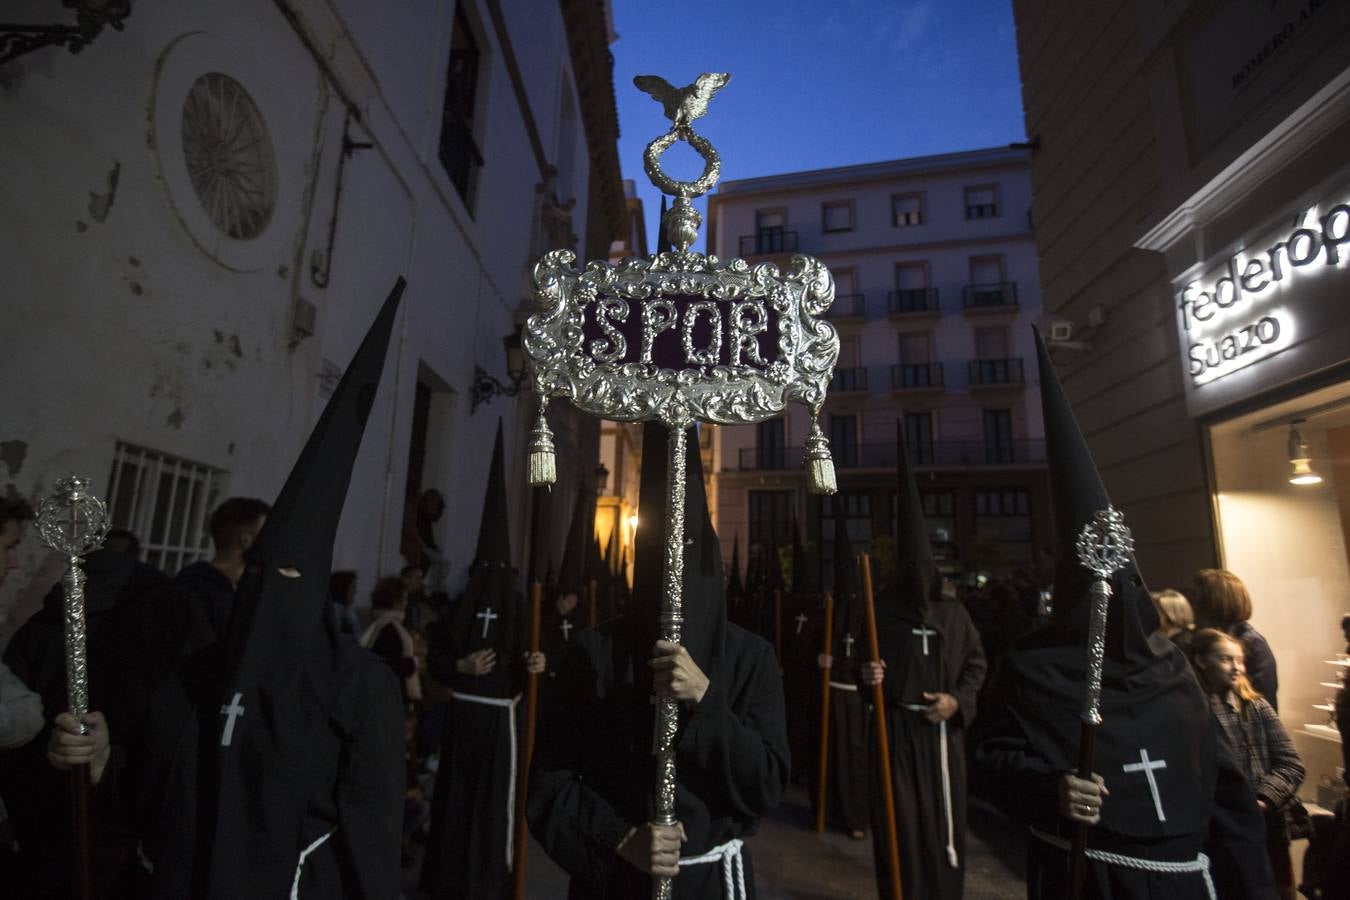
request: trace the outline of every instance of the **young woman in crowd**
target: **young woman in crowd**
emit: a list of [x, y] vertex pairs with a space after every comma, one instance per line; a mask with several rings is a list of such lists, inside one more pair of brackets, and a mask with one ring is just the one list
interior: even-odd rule
[[1305, 775], [1305, 767], [1273, 708], [1252, 686], [1244, 674], [1244, 647], [1239, 640], [1217, 629], [1210, 628], [1197, 631], [1192, 642], [1192, 659], [1198, 676], [1209, 697], [1211, 709], [1232, 749], [1234, 757], [1247, 775], [1267, 824], [1267, 847], [1281, 900], [1292, 900], [1296, 897], [1290, 849], [1289, 817], [1297, 803], [1296, 793]]
[[1253, 612], [1252, 599], [1243, 582], [1232, 572], [1221, 569], [1201, 569], [1194, 577], [1190, 599], [1194, 610], [1196, 627], [1216, 629], [1240, 641], [1245, 652], [1245, 674], [1252, 686], [1270, 705], [1274, 710], [1278, 711], [1278, 680], [1276, 662], [1268, 642], [1249, 622]]
[[1187, 652], [1195, 627], [1194, 614], [1189, 601], [1179, 592], [1170, 588], [1159, 591], [1153, 591], [1151, 595], [1159, 615], [1159, 633], [1170, 640], [1184, 652]]

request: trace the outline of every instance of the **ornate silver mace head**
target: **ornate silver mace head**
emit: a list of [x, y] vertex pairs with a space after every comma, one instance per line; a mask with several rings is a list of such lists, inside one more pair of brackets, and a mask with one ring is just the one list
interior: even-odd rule
[[84, 576], [78, 557], [100, 546], [109, 529], [110, 520], [105, 503], [89, 491], [90, 480], [73, 475], [55, 482], [55, 493], [41, 501], [36, 518], [36, 526], [44, 543], [68, 558], [68, 567], [63, 577], [64, 597], [64, 639], [66, 656], [68, 709], [77, 718], [82, 718], [88, 709], [88, 679], [84, 603]]
[[110, 521], [106, 507], [102, 500], [90, 492], [90, 480], [74, 475], [56, 481], [54, 493], [41, 501], [35, 520], [36, 527], [45, 545], [67, 557], [78, 557], [98, 547], [106, 536], [110, 528]]
[[1081, 719], [1091, 726], [1101, 725], [1100, 702], [1109, 601], [1112, 595], [1110, 578], [1129, 563], [1133, 549], [1133, 537], [1121, 513], [1111, 505], [1095, 514], [1093, 519], [1084, 525], [1077, 539], [1076, 548], [1079, 564], [1097, 576], [1091, 587], [1088, 647], [1087, 685]]
[[[710, 100], [732, 77], [726, 73], [703, 73], [693, 84], [677, 89], [660, 76], [642, 75], [634, 77], [634, 84], [662, 104], [665, 115], [673, 122], [671, 130], [649, 143], [644, 153], [644, 168], [651, 182], [659, 189], [675, 198], [674, 203], [664, 216], [662, 224], [671, 243], [685, 252], [697, 237], [701, 217], [691, 204], [690, 199], [705, 194], [714, 186], [720, 175], [721, 159], [711, 142], [693, 131], [691, 123], [706, 114]], [[659, 158], [679, 140], [686, 141], [704, 160], [704, 170], [696, 180], [688, 182], [672, 179], [661, 167]]]

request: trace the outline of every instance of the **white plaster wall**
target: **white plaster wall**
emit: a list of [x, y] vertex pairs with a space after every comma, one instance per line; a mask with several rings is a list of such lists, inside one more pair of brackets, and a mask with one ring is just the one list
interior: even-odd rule
[[[440, 487], [450, 506], [437, 532], [453, 565], [450, 587], [461, 584], [474, 546], [497, 417], [504, 419], [513, 510], [525, 509], [521, 480], [525, 411], [502, 397], [470, 416], [468, 393], [475, 363], [503, 378], [502, 337], [512, 330], [534, 246], [536, 164], [492, 27], [484, 28], [482, 167], [474, 211], [465, 208], [435, 158], [452, 2], [425, 0], [398, 12], [357, 0], [289, 0], [308, 30], [339, 14], [340, 44], [352, 46], [341, 75], [361, 115], [350, 137], [374, 146], [353, 152], [344, 167], [329, 283], [322, 288], [308, 277], [311, 254], [326, 249], [346, 110], [276, 2], [140, 1], [124, 32], [106, 34], [78, 56], [41, 50], [0, 72], [0, 152], [3, 291], [0, 442], [19, 441], [26, 451], [20, 465], [0, 468], [0, 487], [38, 496], [67, 471], [87, 472], [105, 490], [115, 442], [122, 440], [228, 470], [227, 493], [273, 497], [323, 405], [317, 378], [322, 360], [344, 367], [397, 274], [409, 282], [385, 377], [353, 476], [334, 564], [359, 570], [363, 596], [378, 575], [396, 570], [413, 395], [420, 366], [446, 390], [435, 401], [442, 416], [429, 443], [425, 485]], [[287, 114], [269, 117], [281, 176], [296, 187], [297, 204], [279, 213], [256, 270], [232, 271], [202, 252], [184, 226], [161, 179], [151, 125], [157, 64], [175, 38], [198, 31], [244, 48], [236, 61]], [[558, 9], [509, 2], [503, 6], [541, 132], [554, 135], [566, 38]], [[0, 615], [14, 609], [8, 628], [28, 613], [56, 570], [31, 538], [22, 553], [23, 568], [0, 588]], [[299, 296], [318, 307], [317, 334], [291, 348], [292, 307]], [[584, 235], [587, 164], [583, 131], [578, 127], [576, 232]], [[100, 222], [90, 215], [91, 195], [107, 193], [108, 172], [121, 165], [110, 210]], [[511, 522], [516, 547], [524, 544], [525, 522]], [[474, 21], [490, 23], [474, 6]]]
[[[1331, 472], [1320, 471], [1326, 481], [1317, 486], [1296, 486], [1288, 484], [1287, 431], [1277, 428], [1253, 434], [1246, 430], [1220, 427], [1214, 430], [1214, 470], [1221, 535], [1223, 565], [1243, 579], [1253, 598], [1252, 625], [1268, 639], [1278, 663], [1280, 718], [1294, 740], [1310, 772], [1303, 793], [1311, 796], [1318, 775], [1340, 764], [1335, 744], [1305, 735], [1302, 727], [1308, 722], [1326, 723], [1325, 713], [1312, 710], [1313, 703], [1324, 703], [1330, 691], [1318, 683], [1333, 680], [1334, 668], [1323, 663], [1344, 648], [1338, 624], [1350, 592], [1350, 577]], [[1323, 432], [1304, 428], [1315, 459], [1328, 459]]]

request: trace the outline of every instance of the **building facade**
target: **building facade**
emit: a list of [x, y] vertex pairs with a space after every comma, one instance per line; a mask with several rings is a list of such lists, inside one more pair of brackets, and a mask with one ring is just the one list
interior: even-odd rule
[[[5, 354], [0, 355], [0, 486], [35, 499], [67, 472], [85, 473], [108, 499], [114, 523], [137, 532], [150, 562], [171, 572], [210, 551], [204, 518], [228, 495], [274, 496], [341, 372], [397, 276], [407, 276], [408, 288], [351, 486], [335, 551], [335, 566], [358, 570], [362, 591], [400, 566], [400, 537], [410, 499], [431, 488], [445, 496], [447, 512], [431, 529], [445, 560], [444, 585], [456, 591], [473, 555], [484, 480], [499, 419], [504, 427], [515, 558], [525, 567], [534, 530], [523, 474], [524, 443], [531, 413], [510, 348], [526, 314], [531, 260], [555, 246], [602, 258], [625, 226], [611, 70], [609, 6], [602, 0], [567, 0], [544, 6], [512, 0], [440, 0], [403, 14], [356, 0], [245, 0], [229, 4], [140, 0], [121, 31], [107, 30], [77, 56], [48, 46], [0, 64], [0, 152]], [[22, 572], [6, 581], [0, 604], [13, 628], [52, 582], [58, 564], [31, 538], [24, 544]], [[555, 408], [563, 503], [576, 494], [567, 472], [594, 469], [599, 433], [594, 423]], [[7, 8], [6, 19], [44, 24], [66, 12], [59, 3], [21, 2]], [[538, 542], [560, 551], [566, 520], [543, 523]]]
[[[1049, 542], [1042, 427], [1031, 328], [1041, 309], [1031, 214], [1028, 152], [1003, 148], [724, 182], [709, 200], [709, 248], [716, 255], [787, 266], [794, 252], [818, 257], [833, 273], [836, 295], [828, 316], [840, 334], [841, 353], [820, 423], [829, 437], [851, 536], [861, 548], [894, 531], [898, 423], [903, 423], [911, 461], [916, 465], [936, 552], [948, 571], [987, 575], [1034, 568]], [[743, 550], [790, 544], [794, 520], [809, 542], [831, 534], [831, 506], [807, 495], [801, 448], [810, 424], [803, 410], [753, 427], [719, 428], [713, 439], [718, 530], [727, 554], [738, 537]]]
[[1257, 0], [1221, 3], [1129, 0], [1087, 5], [1018, 0], [1015, 5], [1028, 134], [1033, 136], [1032, 176], [1045, 307], [1070, 325], [1081, 348], [1057, 354], [1066, 387], [1112, 496], [1133, 527], [1141, 566], [1152, 587], [1186, 587], [1195, 569], [1220, 565], [1239, 575], [1254, 596], [1253, 625], [1268, 638], [1278, 661], [1280, 715], [1308, 766], [1305, 799], [1327, 799], [1339, 761], [1339, 740], [1328, 724], [1328, 699], [1348, 661], [1339, 627], [1349, 593], [1350, 468], [1350, 321], [1342, 311], [1350, 284], [1350, 73], [1343, 50], [1350, 25], [1346, 4]]

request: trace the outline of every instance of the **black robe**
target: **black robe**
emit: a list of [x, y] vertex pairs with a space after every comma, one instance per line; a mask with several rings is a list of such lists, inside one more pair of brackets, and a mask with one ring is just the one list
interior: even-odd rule
[[[1100, 748], [1094, 768], [1105, 775], [1111, 794], [1103, 805], [1103, 822], [1088, 831], [1088, 847], [1145, 859], [1192, 860], [1202, 851], [1209, 857], [1213, 880], [1219, 900], [1268, 900], [1276, 895], [1265, 846], [1265, 832], [1252, 790], [1233, 758], [1213, 716], [1208, 714], [1198, 687], [1194, 685], [1193, 703], [1181, 705], [1174, 698], [1158, 697], [1128, 730], [1140, 729], [1140, 734], [1165, 728], [1170, 745], [1191, 747], [1191, 760], [1167, 760], [1175, 773], [1186, 764], [1185, 781], [1165, 779], [1166, 770], [1156, 772], [1164, 804], [1175, 803], [1184, 791], [1209, 805], [1182, 811], [1198, 820], [1193, 829], [1153, 839], [1127, 834], [1109, 826], [1107, 816], [1119, 813], [1122, 804], [1145, 807], [1146, 813], [1152, 813], [1152, 798], [1120, 788], [1131, 783], [1120, 775], [1120, 762], [1104, 759]], [[1002, 713], [994, 728], [995, 735], [979, 746], [977, 763], [989, 771], [992, 798], [1011, 816], [1025, 822], [1052, 842], [1033, 834], [1028, 843], [1027, 892], [1028, 900], [1056, 900], [1068, 896], [1069, 854], [1064, 848], [1072, 840], [1073, 824], [1057, 813], [1057, 783], [1065, 770], [1064, 763], [1047, 760], [1011, 711]], [[1209, 900], [1210, 895], [1200, 874], [1156, 874], [1088, 859], [1083, 900]], [[1115, 716], [1129, 715], [1123, 708]]]
[[864, 621], [861, 603], [846, 595], [836, 601], [835, 620], [832, 638], [832, 650], [829, 747], [827, 761], [826, 822], [845, 831], [863, 831], [868, 827], [870, 754], [866, 742], [867, 731], [866, 714], [856, 677], [859, 667], [865, 656], [863, 647]]
[[[421, 871], [421, 886], [435, 897], [468, 897], [492, 900], [508, 896], [512, 888], [514, 789], [512, 759], [519, 761], [519, 697], [525, 680], [522, 658], [526, 645], [523, 596], [507, 593], [506, 599], [477, 600], [472, 590], [464, 595], [430, 633], [427, 666], [433, 678], [452, 689], [455, 695], [449, 703], [432, 805], [431, 833]], [[457, 660], [485, 647], [496, 650], [495, 669], [482, 676], [460, 674], [454, 666]], [[485, 638], [484, 620], [477, 615], [490, 609], [498, 618], [489, 620]]]
[[[650, 896], [650, 879], [620, 859], [613, 851], [631, 828], [650, 820], [655, 771], [652, 747], [654, 708], [650, 701], [650, 679], [635, 674], [622, 619], [598, 630], [582, 633], [558, 672], [559, 700], [541, 718], [528, 799], [530, 827], [535, 837], [571, 877], [568, 900], [626, 900]], [[676, 815], [689, 837], [681, 856], [693, 858], [732, 839], [753, 835], [759, 818], [777, 806], [788, 780], [789, 762], [781, 683], [770, 645], [730, 623], [725, 630], [725, 683], [712, 681], [701, 703], [683, 715], [677, 754]], [[673, 883], [676, 900], [716, 900], [723, 897], [723, 874], [719, 863], [683, 867]], [[749, 854], [745, 853], [748, 896], [755, 897]]]
[[[316, 690], [302, 689], [312, 703], [323, 705], [287, 738], [304, 749], [303, 763], [293, 770], [289, 782], [274, 778], [254, 782], [260, 794], [244, 801], [277, 810], [298, 805], [304, 812], [293, 820], [285, 816], [287, 836], [265, 831], [212, 834], [201, 829], [199, 810], [210, 809], [210, 795], [200, 789], [211, 780], [209, 757], [195, 750], [203, 741], [218, 741], [223, 720], [218, 707], [221, 644], [212, 645], [189, 656], [155, 694], [140, 737], [112, 789], [131, 805], [138, 822], [143, 858], [154, 873], [143, 896], [159, 900], [204, 896], [212, 844], [224, 841], [244, 843], [254, 870], [231, 873], [234, 896], [265, 896], [280, 883], [295, 883], [300, 898], [397, 898], [400, 878], [400, 842], [404, 786], [402, 716], [398, 683], [388, 668], [376, 656], [348, 641], [332, 641], [335, 657], [324, 675], [336, 680]], [[242, 714], [266, 715], [270, 704], [265, 700]], [[300, 679], [307, 682], [314, 674], [305, 670]], [[258, 765], [277, 764], [260, 756]]]
[[813, 783], [817, 775], [818, 741], [821, 686], [821, 671], [818, 665], [818, 656], [822, 651], [824, 611], [818, 594], [806, 595], [793, 594], [785, 597], [782, 621], [782, 653], [780, 661], [783, 674], [783, 686], [787, 715], [786, 723], [793, 767], [792, 780], [799, 783]]
[[[977, 631], [963, 605], [953, 601], [928, 603], [922, 624], [899, 617], [879, 623], [879, 644], [887, 668], [883, 683], [904, 896], [938, 900], [963, 896], [967, 790], [964, 730], [975, 718], [977, 694], [986, 675], [986, 662]], [[873, 844], [880, 897], [889, 898], [888, 850], [872, 716], [868, 716], [868, 746], [871, 759]], [[927, 705], [922, 693], [950, 693], [958, 702], [958, 711], [945, 722], [946, 751], [944, 776], [943, 726], [931, 723], [914, 706]]]

